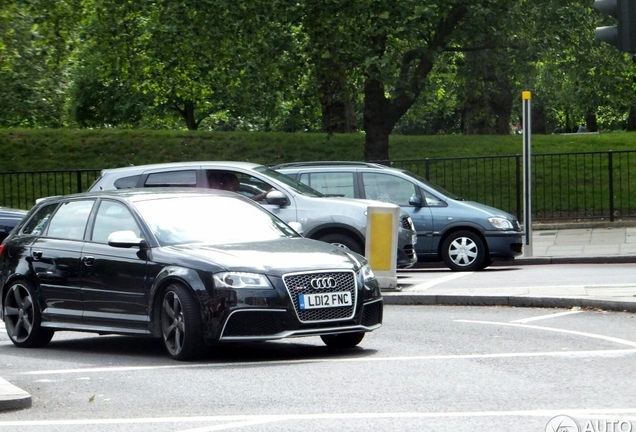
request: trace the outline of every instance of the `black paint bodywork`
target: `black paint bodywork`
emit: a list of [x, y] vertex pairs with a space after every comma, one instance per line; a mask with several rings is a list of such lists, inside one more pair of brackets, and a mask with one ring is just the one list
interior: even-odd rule
[[[366, 262], [364, 257], [326, 243], [295, 236], [271, 241], [212, 245], [202, 243], [161, 246], [134, 207], [136, 199], [153, 199], [153, 195], [206, 194], [234, 194], [221, 191], [132, 189], [130, 190], [88, 193], [45, 200], [35, 206], [6, 240], [0, 261], [0, 298], [3, 302], [8, 288], [15, 280], [25, 280], [35, 287], [42, 307], [42, 326], [56, 330], [68, 330], [161, 337], [159, 318], [163, 291], [171, 284], [178, 283], [187, 287], [197, 299], [204, 328], [205, 341], [267, 340], [288, 337], [319, 335], [375, 330], [382, 324], [382, 298], [376, 280], [364, 282], [361, 268]], [[72, 240], [25, 234], [20, 232], [42, 205], [76, 199], [116, 200], [126, 205], [136, 217], [145, 241], [138, 247], [118, 247], [86, 240], [95, 217], [90, 217], [84, 239]], [[351, 272], [355, 281], [355, 303], [352, 316], [348, 318], [306, 323], [301, 322], [284, 281], [285, 275], [296, 273], [320, 274], [332, 272]], [[218, 289], [212, 276], [219, 271], [235, 271], [265, 274], [274, 289]]]

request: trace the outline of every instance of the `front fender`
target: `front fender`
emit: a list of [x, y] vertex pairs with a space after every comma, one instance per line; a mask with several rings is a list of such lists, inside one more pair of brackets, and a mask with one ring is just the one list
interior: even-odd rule
[[339, 223], [328, 223], [321, 225], [312, 227], [310, 230], [305, 230], [303, 236], [307, 238], [317, 238], [322, 237], [327, 234], [335, 232], [340, 233], [348, 233], [355, 239], [357, 239], [363, 246], [365, 243], [365, 239], [364, 234], [350, 225], [343, 224]]
[[[160, 322], [159, 317], [161, 309], [161, 300], [164, 290], [172, 283], [180, 283], [188, 287], [196, 297], [200, 299], [200, 304], [207, 304], [213, 295], [212, 288], [213, 286], [211, 273], [202, 274], [192, 269], [175, 266], [166, 266], [155, 277], [150, 288], [148, 309], [150, 317], [150, 321], [155, 323], [153, 330], [154, 335], [160, 335]], [[205, 315], [205, 311], [201, 311]]]

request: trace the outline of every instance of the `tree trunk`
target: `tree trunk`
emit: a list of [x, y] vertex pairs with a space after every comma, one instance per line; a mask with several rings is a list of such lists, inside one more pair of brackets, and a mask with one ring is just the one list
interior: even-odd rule
[[[185, 102], [174, 100], [170, 106], [170, 108], [177, 112], [181, 117], [184, 121], [189, 131], [190, 130], [197, 130], [200, 122], [201, 121], [197, 122], [195, 118], [195, 104], [190, 101], [185, 101]], [[180, 105], [182, 102], [183, 106]]]
[[586, 124], [585, 125], [588, 132], [596, 132], [598, 131], [598, 127], [597, 118], [595, 114], [591, 113], [587, 113], [585, 117]]
[[626, 124], [627, 131], [636, 131], [636, 108], [630, 108], [627, 121], [627, 126]]
[[198, 123], [195, 119], [195, 112], [194, 103], [190, 101], [186, 101], [184, 104], [184, 109], [182, 113], [184, 119], [187, 126], [188, 130], [198, 130]]
[[547, 118], [544, 105], [538, 101], [532, 104], [531, 123], [531, 130], [533, 134], [548, 134]]
[[365, 86], [364, 124], [365, 136], [365, 144], [364, 157], [365, 161], [384, 161], [389, 160], [389, 136], [394, 127], [397, 122], [392, 120], [392, 116], [390, 112], [392, 108], [384, 93], [384, 89], [381, 83], [377, 80], [369, 79]]
[[323, 131], [327, 133], [351, 133], [357, 130], [355, 114], [349, 91], [347, 84], [346, 74], [338, 63], [327, 59], [318, 67], [317, 76], [321, 94], [322, 126]]
[[[392, 84], [391, 98], [387, 96], [387, 90], [381, 80], [382, 74], [379, 68], [373, 65], [367, 68], [364, 90], [364, 113], [365, 147], [364, 156], [365, 160], [389, 160], [389, 136], [397, 123], [415, 102], [421, 93], [426, 80], [433, 67], [433, 63], [438, 50], [446, 46], [446, 39], [451, 34], [467, 13], [468, 9], [465, 4], [459, 4], [452, 7], [447, 15], [437, 23], [427, 46], [417, 48], [404, 52], [400, 64], [399, 81]], [[386, 48], [387, 36], [376, 36], [372, 44], [379, 58], [384, 56]]]
[[508, 69], [503, 62], [498, 52], [490, 50], [466, 52], [465, 74], [466, 78], [465, 91], [465, 99], [462, 109], [462, 129], [465, 134], [495, 134], [504, 135], [510, 133], [510, 115], [513, 104], [512, 86], [509, 77]]

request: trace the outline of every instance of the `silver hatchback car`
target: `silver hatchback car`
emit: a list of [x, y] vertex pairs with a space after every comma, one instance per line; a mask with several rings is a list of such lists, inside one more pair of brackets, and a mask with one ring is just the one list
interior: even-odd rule
[[[304, 236], [334, 244], [364, 255], [368, 206], [378, 202], [347, 198], [329, 197], [287, 176], [262, 165], [246, 162], [202, 161], [200, 162], [181, 162], [135, 166], [103, 170], [101, 175], [88, 190], [92, 191], [131, 188], [164, 187], [192, 187], [217, 188], [231, 176], [238, 181], [238, 192], [255, 200], [264, 207], [288, 223], [297, 222], [301, 224]], [[417, 239], [412, 221], [406, 212], [402, 212], [399, 223], [398, 235], [397, 268], [407, 268], [412, 266], [418, 261], [413, 247]]]

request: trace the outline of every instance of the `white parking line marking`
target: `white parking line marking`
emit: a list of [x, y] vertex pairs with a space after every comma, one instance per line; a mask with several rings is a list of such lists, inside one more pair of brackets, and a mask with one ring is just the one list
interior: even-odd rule
[[475, 272], [454, 272], [452, 274], [423, 283], [411, 286], [407, 289], [417, 290], [416, 291], [428, 289], [436, 285], [452, 280], [465, 276], [473, 274]]
[[570, 311], [564, 312], [545, 315], [540, 316], [536, 317], [528, 318], [518, 320], [510, 321], [513, 323], [526, 323], [534, 321], [546, 319], [559, 317], [574, 314], [580, 313], [583, 311], [579, 310], [574, 310], [576, 311]]
[[[154, 366], [104, 367], [73, 369], [29, 371], [25, 372], [13, 372], [14, 375], [31, 376], [38, 375], [104, 373], [128, 372], [142, 370], [153, 370], [207, 368], [213, 369], [218, 368], [273, 365], [284, 364], [336, 363], [371, 362], [420, 361], [466, 359], [509, 358], [540, 357], [597, 357], [620, 356], [636, 354], [636, 348], [631, 349], [597, 350], [538, 352], [504, 353], [469, 354], [389, 357], [375, 357], [332, 359], [290, 360], [286, 360], [255, 362], [195, 364]], [[636, 343], [625, 341], [631, 344], [636, 347]]]
[[535, 410], [444, 412], [420, 412], [350, 413], [330, 413], [259, 415], [211, 416], [176, 417], [140, 418], [82, 419], [64, 420], [0, 421], [0, 426], [14, 427], [19, 426], [45, 426], [43, 427], [71, 425], [140, 424], [165, 423], [233, 422], [232, 423], [197, 429], [195, 431], [206, 431], [219, 430], [236, 427], [238, 422], [248, 425], [260, 423], [290, 421], [312, 420], [363, 419], [361, 420], [376, 419], [407, 418], [458, 418], [481, 417], [553, 417], [557, 415], [568, 415], [574, 417], [585, 417], [601, 415], [619, 415], [626, 420], [636, 420], [636, 408], [609, 408], [596, 409], [592, 408], [578, 409], [565, 408], [561, 409]]
[[501, 322], [480, 321], [472, 320], [455, 320], [455, 322], [459, 322], [481, 324], [491, 325], [508, 326], [556, 332], [564, 333], [598, 339], [609, 341], [633, 347], [636, 347], [636, 342], [602, 335], [591, 333], [547, 327]]

